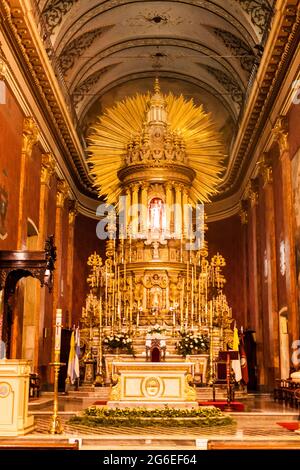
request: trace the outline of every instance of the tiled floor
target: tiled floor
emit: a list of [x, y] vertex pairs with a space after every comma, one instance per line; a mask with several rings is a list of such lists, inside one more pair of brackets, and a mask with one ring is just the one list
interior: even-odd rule
[[[93, 399], [71, 400], [60, 397], [60, 415], [64, 428], [64, 437], [82, 437], [87, 443], [92, 441], [94, 448], [115, 448], [119, 446], [124, 447], [131, 445], [143, 446], [150, 442], [164, 442], [164, 438], [173, 443], [184, 442], [187, 449], [196, 439], [211, 439], [224, 440], [228, 439], [247, 440], [269, 440], [300, 441], [300, 434], [287, 430], [278, 424], [278, 422], [298, 421], [298, 411], [294, 408], [288, 407], [282, 404], [275, 403], [270, 396], [250, 396], [246, 399], [242, 400], [245, 405], [245, 413], [232, 413], [235, 422], [231, 425], [206, 428], [168, 428], [157, 426], [149, 428], [139, 427], [134, 428], [130, 427], [114, 428], [115, 427], [93, 428], [79, 425], [67, 424], [70, 417], [93, 403]], [[35, 416], [36, 429], [32, 437], [47, 436], [48, 432], [52, 409], [52, 403], [46, 403], [37, 410], [31, 405], [31, 411]]]

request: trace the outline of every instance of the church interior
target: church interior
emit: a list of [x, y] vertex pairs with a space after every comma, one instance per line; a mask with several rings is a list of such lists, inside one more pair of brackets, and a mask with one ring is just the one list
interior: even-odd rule
[[[143, 1], [139, 0], [0, 0], [0, 448], [124, 449], [129, 448], [216, 449], [299, 449], [300, 351], [300, 0]], [[170, 418], [191, 414], [188, 424], [165, 424], [166, 407]], [[122, 412], [136, 418], [136, 426], [127, 424]], [[207, 415], [210, 426], [200, 424]]]

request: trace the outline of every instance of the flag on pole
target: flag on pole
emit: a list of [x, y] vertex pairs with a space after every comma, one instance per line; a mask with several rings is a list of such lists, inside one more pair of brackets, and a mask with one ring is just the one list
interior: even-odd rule
[[79, 329], [77, 329], [74, 333], [74, 329], [72, 332], [70, 343], [70, 348], [68, 364], [68, 370], [67, 374], [70, 379], [71, 384], [74, 384], [75, 380], [79, 377], [79, 356], [77, 352], [78, 350], [78, 341], [80, 341], [79, 336]]
[[[232, 368], [234, 371], [235, 375], [235, 379], [238, 383], [242, 378], [242, 374], [240, 358], [239, 356], [238, 359], [232, 360]], [[233, 339], [233, 350], [235, 351], [239, 351], [239, 341], [238, 330], [235, 322], [234, 326]]]
[[80, 376], [79, 360], [80, 354], [80, 332], [79, 327], [76, 328], [75, 337], [75, 369], [74, 367], [76, 378], [79, 378]]
[[240, 344], [240, 358], [241, 368], [242, 378], [245, 384], [248, 384], [249, 378], [248, 369], [247, 358], [244, 345], [244, 335], [242, 330], [242, 332]]

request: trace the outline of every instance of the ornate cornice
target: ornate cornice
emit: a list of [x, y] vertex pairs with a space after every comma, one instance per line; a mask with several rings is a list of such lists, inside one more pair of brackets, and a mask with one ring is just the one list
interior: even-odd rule
[[25, 155], [30, 155], [32, 151], [33, 146], [35, 145], [38, 140], [39, 136], [39, 131], [37, 126], [33, 118], [31, 117], [26, 117], [24, 120], [23, 126], [22, 147], [22, 153]]
[[272, 38], [272, 43], [268, 44], [269, 48], [268, 57], [260, 74], [259, 79], [260, 86], [256, 88], [255, 95], [249, 104], [249, 108], [245, 108], [242, 125], [241, 123], [242, 134], [233, 156], [232, 161], [233, 162], [227, 177], [224, 180], [224, 184], [220, 186], [220, 195], [224, 198], [231, 196], [242, 182], [254, 153], [263, 133], [273, 107], [292, 60], [299, 44], [300, 36], [300, 5], [295, 6], [292, 0], [287, 0], [285, 8], [282, 12], [278, 13], [276, 27], [276, 31]]
[[43, 19], [50, 34], [53, 34], [55, 28], [60, 25], [62, 21], [64, 16], [69, 12], [74, 4], [78, 2], [78, 0], [51, 0], [47, 2], [42, 14]]
[[[28, 16], [22, 9], [21, 3], [17, 2], [21, 7], [11, 9], [8, 3], [4, 0], [0, 0], [0, 14], [4, 19], [2, 25], [2, 31], [9, 46], [14, 53], [31, 92], [51, 130], [53, 136], [60, 148], [60, 153], [75, 184], [82, 193], [93, 197], [97, 196], [96, 192], [92, 187], [90, 178], [88, 174], [86, 164], [83, 158], [83, 151], [78, 140], [75, 129], [72, 123], [72, 114], [71, 103], [66, 95], [58, 100], [58, 85], [52, 78], [52, 74], [48, 73], [47, 64], [45, 64], [45, 53], [42, 49], [42, 43], [37, 43], [33, 30], [35, 26], [29, 21]], [[74, 110], [73, 121], [75, 118], [75, 112]]]
[[0, 45], [0, 80], [5, 80], [7, 74], [8, 68], [7, 62], [6, 61], [5, 56], [3, 52], [1, 46], [1, 42]]
[[55, 173], [56, 163], [54, 158], [52, 154], [51, 153], [47, 153], [42, 155], [41, 171], [41, 175], [40, 179], [42, 184], [49, 186], [51, 176]]
[[240, 63], [242, 68], [249, 73], [252, 71], [255, 60], [255, 56], [251, 48], [247, 44], [246, 42], [237, 36], [230, 32], [219, 28], [212, 28], [217, 37], [221, 39], [225, 45], [233, 54], [233, 55], [237, 57]]
[[112, 64], [105, 67], [97, 71], [91, 75], [85, 80], [78, 85], [74, 90], [72, 95], [72, 99], [75, 107], [83, 100], [85, 96], [104, 74], [116, 66], [120, 64], [118, 63], [114, 64]]
[[59, 56], [59, 60], [61, 68], [65, 75], [74, 65], [74, 64], [83, 53], [92, 45], [96, 38], [97, 38], [107, 31], [111, 29], [114, 25], [109, 25], [102, 27], [98, 28], [88, 31], [84, 33], [67, 44]]
[[282, 154], [287, 151], [289, 151], [288, 132], [288, 122], [286, 116], [279, 116], [277, 119], [275, 124], [272, 130], [273, 135], [279, 146], [280, 152]]

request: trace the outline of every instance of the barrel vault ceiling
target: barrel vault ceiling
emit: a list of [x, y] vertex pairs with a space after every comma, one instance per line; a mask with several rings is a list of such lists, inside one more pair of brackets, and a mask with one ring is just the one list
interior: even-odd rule
[[[233, 144], [242, 116], [246, 97], [249, 93], [249, 80], [256, 72], [272, 14], [272, 0], [215, 0], [211, 1], [197, 0], [188, 1], [88, 0], [35, 0], [41, 32], [46, 50], [64, 93], [68, 95], [78, 134], [85, 148], [90, 125], [104, 109], [122, 98], [152, 89], [154, 78], [159, 76], [163, 92], [181, 93], [187, 98], [193, 98], [196, 104], [203, 103], [205, 110], [211, 113], [224, 139], [228, 163]], [[222, 198], [222, 192], [226, 191], [227, 172], [218, 198]]]

